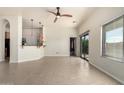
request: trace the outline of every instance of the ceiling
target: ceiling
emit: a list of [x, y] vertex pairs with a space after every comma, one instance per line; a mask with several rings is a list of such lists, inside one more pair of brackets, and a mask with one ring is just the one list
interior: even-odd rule
[[[48, 10], [56, 12], [54, 11], [56, 11], [56, 7], [26, 7], [28, 8], [24, 7], [22, 8], [20, 7], [16, 8], [18, 7], [8, 8], [10, 7], [5, 8], [7, 7], [2, 8], [1, 6], [0, 11], [0, 15], [3, 16], [23, 16], [23, 25], [27, 27], [27, 26], [31, 26], [31, 22], [30, 19], [34, 19], [34, 23], [33, 24], [38, 27], [39, 26], [39, 22], [40, 22], [44, 25], [47, 26], [58, 25], [56, 26], [76, 27], [81, 23], [87, 19], [96, 9], [95, 7], [61, 7], [60, 10], [61, 13], [64, 14], [68, 13], [69, 14], [73, 15], [73, 17], [71, 18], [63, 17], [59, 19], [56, 23], [53, 23], [53, 21], [55, 17], [54, 15], [47, 12]], [[72, 22], [75, 21], [75, 23]]]

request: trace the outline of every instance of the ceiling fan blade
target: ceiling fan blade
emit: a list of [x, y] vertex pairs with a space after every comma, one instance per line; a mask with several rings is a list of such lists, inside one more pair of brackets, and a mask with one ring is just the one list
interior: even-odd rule
[[62, 14], [61, 17], [72, 17], [72, 15], [68, 14]]
[[55, 15], [57, 14], [51, 11], [48, 11], [48, 12], [53, 14]]
[[54, 24], [57, 20], [57, 16], [54, 20]]

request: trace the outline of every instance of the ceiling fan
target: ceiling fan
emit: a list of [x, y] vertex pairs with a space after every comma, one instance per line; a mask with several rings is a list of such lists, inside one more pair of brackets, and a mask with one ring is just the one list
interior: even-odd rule
[[57, 20], [58, 19], [61, 17], [72, 17], [72, 15], [68, 14], [61, 14], [60, 11], [60, 7], [56, 7], [57, 11], [58, 12], [47, 11], [50, 13], [54, 14], [56, 16], [54, 20], [54, 24]]

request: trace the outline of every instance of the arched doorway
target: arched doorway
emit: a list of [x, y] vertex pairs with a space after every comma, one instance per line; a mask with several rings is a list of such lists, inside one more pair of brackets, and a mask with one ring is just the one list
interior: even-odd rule
[[1, 55], [2, 61], [7, 62], [9, 62], [10, 58], [10, 24], [8, 20], [6, 19], [2, 19], [0, 23], [1, 25], [0, 24], [1, 28], [0, 26], [1, 34], [0, 32], [1, 36], [0, 34], [1, 38], [1, 46], [0, 44], [1, 51]]

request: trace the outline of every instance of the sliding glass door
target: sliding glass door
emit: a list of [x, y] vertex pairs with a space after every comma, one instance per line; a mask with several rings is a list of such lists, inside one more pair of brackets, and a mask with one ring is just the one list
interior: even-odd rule
[[85, 32], [87, 33], [82, 34], [80, 38], [80, 43], [81, 47], [80, 45], [80, 51], [81, 49], [80, 54], [81, 58], [82, 58], [88, 61], [89, 59], [89, 32]]

